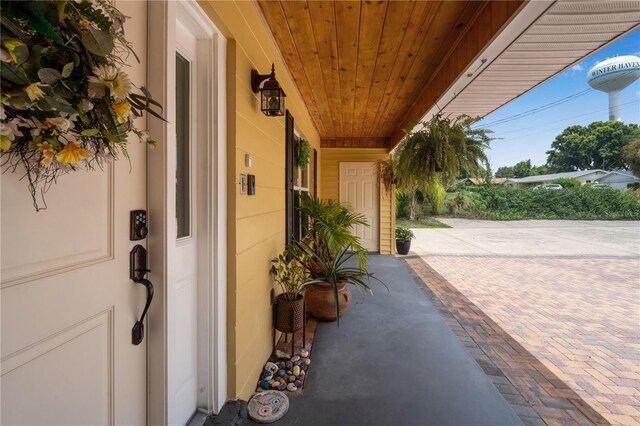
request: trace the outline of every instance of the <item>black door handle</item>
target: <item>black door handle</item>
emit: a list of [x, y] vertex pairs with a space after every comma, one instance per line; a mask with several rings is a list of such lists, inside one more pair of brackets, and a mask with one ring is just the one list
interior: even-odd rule
[[140, 318], [134, 325], [132, 331], [132, 345], [138, 345], [143, 341], [144, 335], [144, 319], [147, 313], [153, 298], [154, 288], [152, 283], [144, 276], [150, 271], [147, 268], [147, 251], [142, 245], [135, 245], [130, 254], [130, 278], [136, 283], [145, 285], [147, 292], [147, 299], [144, 309]]

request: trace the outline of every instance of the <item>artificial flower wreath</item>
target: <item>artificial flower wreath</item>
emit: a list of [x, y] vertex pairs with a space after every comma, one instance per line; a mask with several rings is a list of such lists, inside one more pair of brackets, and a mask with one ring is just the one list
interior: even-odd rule
[[131, 119], [142, 116], [143, 110], [161, 119], [161, 107], [144, 87], [136, 88], [123, 68], [128, 55], [132, 54], [136, 57], [131, 45], [124, 36], [123, 22], [127, 18], [106, 0], [44, 1], [4, 1], [0, 3], [1, 25], [0, 60], [1, 87], [0, 102], [0, 153], [4, 170], [21, 171], [23, 166], [35, 208], [39, 210], [43, 208], [38, 201], [38, 188], [43, 195], [51, 184], [62, 174], [74, 170], [100, 168], [107, 162], [117, 158], [121, 153], [127, 158], [127, 137], [133, 132], [142, 142], [155, 144], [146, 131], [137, 129]]

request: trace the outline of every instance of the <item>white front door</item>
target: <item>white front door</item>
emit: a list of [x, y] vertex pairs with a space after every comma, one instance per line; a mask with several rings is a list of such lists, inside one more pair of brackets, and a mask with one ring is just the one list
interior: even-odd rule
[[169, 143], [175, 144], [175, 216], [176, 222], [174, 244], [173, 274], [169, 282], [168, 302], [169, 334], [169, 396], [171, 403], [169, 409], [169, 424], [186, 424], [195, 412], [197, 407], [197, 389], [198, 315], [197, 304], [198, 282], [197, 266], [198, 252], [198, 216], [196, 150], [200, 141], [196, 120], [197, 110], [198, 79], [197, 68], [197, 39], [179, 19], [176, 24], [175, 118], [171, 120], [175, 125], [175, 140], [169, 139]]
[[371, 162], [340, 162], [340, 202], [351, 207], [355, 211], [364, 215], [369, 223], [369, 227], [358, 225], [354, 231], [356, 236], [360, 238], [363, 247], [370, 251], [379, 251], [379, 190], [377, 169], [375, 163]]
[[[130, 210], [146, 209], [146, 146], [132, 137], [128, 149], [132, 161], [122, 158], [101, 170], [72, 172], [59, 179], [46, 194], [47, 209], [35, 213], [23, 174], [7, 172], [1, 175], [1, 390], [2, 425], [113, 424], [144, 425], [147, 421], [147, 332], [141, 345], [132, 345], [132, 327], [141, 315], [146, 299], [146, 288], [129, 279], [129, 253], [134, 245], [145, 241], [129, 241]], [[119, 10], [132, 18], [126, 22], [128, 38], [144, 61], [146, 41], [146, 4], [139, 2], [118, 2]], [[146, 80], [146, 64], [138, 65], [132, 57], [127, 72], [135, 83], [144, 84]], [[145, 128], [145, 120], [138, 120], [137, 127]]]

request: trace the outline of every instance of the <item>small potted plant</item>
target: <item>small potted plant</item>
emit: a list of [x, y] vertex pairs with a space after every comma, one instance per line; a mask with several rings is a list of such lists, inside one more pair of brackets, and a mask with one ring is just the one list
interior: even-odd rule
[[288, 247], [279, 255], [271, 260], [271, 265], [270, 272], [274, 280], [280, 288], [281, 292], [276, 298], [276, 322], [275, 327], [280, 331], [286, 333], [292, 333], [303, 328], [304, 322], [304, 298], [302, 292], [305, 283], [308, 279], [308, 274], [302, 263], [292, 256]]
[[409, 251], [411, 246], [411, 240], [415, 238], [414, 234], [409, 228], [398, 226], [395, 231], [397, 253], [402, 255], [406, 255]]

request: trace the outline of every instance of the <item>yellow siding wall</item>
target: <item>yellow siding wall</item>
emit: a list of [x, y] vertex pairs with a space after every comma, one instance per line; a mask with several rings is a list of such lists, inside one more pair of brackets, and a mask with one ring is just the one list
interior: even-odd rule
[[[266, 117], [260, 110], [259, 95], [252, 92], [250, 84], [250, 69], [255, 68], [261, 73], [268, 73], [274, 61], [278, 80], [287, 94], [286, 106], [294, 116], [296, 126], [315, 148], [319, 150], [319, 136], [275, 46], [254, 2], [234, 1], [200, 1], [201, 5], [228, 40], [227, 69], [228, 159], [228, 395], [230, 399], [239, 398], [248, 399], [254, 390], [262, 368], [272, 350], [272, 314], [269, 294], [274, 284], [268, 272], [270, 260], [284, 248], [285, 228], [285, 117]], [[250, 173], [256, 175], [256, 196], [239, 195], [239, 173]], [[253, 165], [251, 169], [245, 167], [245, 153], [252, 153]]]
[[[389, 155], [385, 149], [369, 148], [321, 148], [322, 165], [319, 169], [319, 179], [322, 186], [322, 198], [326, 200], [340, 200], [339, 187], [339, 166], [340, 162], [372, 162], [382, 159], [386, 159]], [[385, 189], [381, 181], [379, 185], [380, 189], [380, 254], [391, 254], [395, 253], [395, 236], [391, 233], [395, 228], [395, 197]]]

